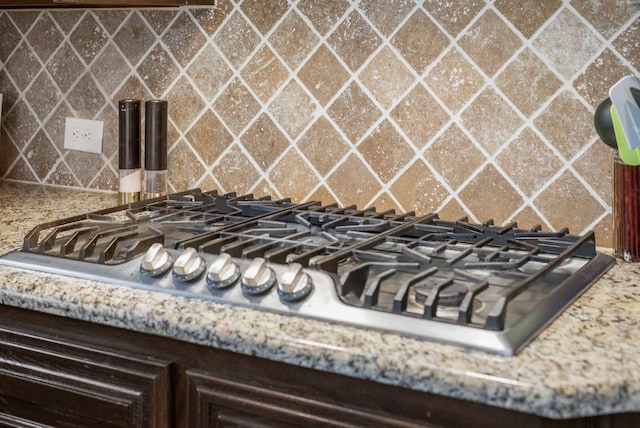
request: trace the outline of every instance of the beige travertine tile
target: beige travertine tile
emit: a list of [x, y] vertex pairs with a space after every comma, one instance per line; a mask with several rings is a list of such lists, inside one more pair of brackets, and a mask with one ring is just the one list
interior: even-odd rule
[[484, 12], [462, 36], [459, 41], [459, 45], [475, 62], [488, 76], [493, 76], [496, 72], [520, 47], [522, 43], [518, 37], [502, 20], [495, 12], [489, 10]]
[[334, 96], [349, 78], [349, 74], [340, 63], [333, 53], [323, 43], [316, 51], [300, 70], [297, 75], [314, 96], [322, 105], [326, 105]]
[[57, 10], [52, 10], [49, 12], [52, 17], [58, 24], [62, 30], [65, 34], [69, 34], [81, 18], [86, 12], [82, 10], [68, 10], [61, 9]]
[[27, 158], [37, 177], [41, 180], [45, 178], [58, 159], [58, 153], [49, 140], [43, 131], [38, 131], [25, 149], [25, 153], [27, 153], [28, 158]]
[[452, 221], [464, 219], [469, 222], [470, 213], [454, 198], [452, 198], [441, 208], [437, 212], [439, 218]]
[[[55, 25], [54, 21], [47, 14], [42, 14], [31, 29], [26, 36], [27, 39], [42, 62], [46, 62], [62, 41], [64, 37]], [[9, 28], [9, 42], [11, 39], [11, 32]], [[3, 37], [4, 39], [4, 27], [3, 29]]]
[[199, 115], [205, 107], [205, 103], [187, 79], [182, 77], [175, 83], [173, 87], [167, 95], [168, 107], [169, 113], [172, 118], [180, 129], [187, 129], [195, 117]]
[[153, 30], [156, 34], [161, 35], [165, 31], [176, 16], [180, 11], [176, 9], [141, 9], [137, 12], [143, 17]]
[[438, 181], [426, 164], [419, 159], [411, 165], [391, 186], [391, 190], [393, 194], [402, 206], [400, 211], [415, 211], [417, 215], [423, 215], [428, 213], [437, 211], [448, 195], [446, 190]]
[[259, 37], [242, 16], [240, 13], [234, 12], [224, 26], [219, 30], [214, 38], [216, 44], [222, 52], [235, 68], [239, 68], [242, 63], [244, 62], [260, 41]]
[[195, 183], [200, 180], [205, 171], [204, 167], [194, 155], [192, 150], [188, 148], [184, 140], [180, 140], [174, 148], [169, 152], [167, 162], [171, 166], [168, 171], [169, 180], [172, 184], [176, 191], [181, 191], [190, 189], [195, 187]]
[[10, 169], [6, 175], [6, 178], [21, 181], [36, 181], [37, 177], [33, 173], [27, 163], [23, 158], [19, 158], [13, 165]]
[[325, 35], [336, 23], [349, 7], [349, 3], [345, 0], [324, 0], [320, 3], [315, 0], [301, 0], [297, 7], [297, 8], [311, 20], [312, 24], [321, 35]]
[[318, 179], [301, 156], [293, 149], [288, 151], [278, 164], [272, 170], [270, 175], [274, 184], [281, 194], [291, 198], [293, 202], [302, 202], [306, 196], [318, 183]]
[[[613, 46], [625, 57], [636, 70], [640, 68], [640, 19], [635, 19], [629, 27], [619, 35], [616, 38], [613, 42]], [[627, 7], [633, 7], [640, 11], [640, 4], [632, 6], [630, 5]]]
[[562, 0], [532, 0], [517, 2], [506, 0], [496, 0], [495, 6], [526, 38], [530, 38], [562, 5]]
[[0, 62], [5, 62], [8, 57], [18, 44], [20, 42], [21, 38], [19, 31], [11, 21], [8, 16], [8, 14], [2, 14], [0, 17], [0, 33], [2, 34], [2, 38], [0, 38]]
[[612, 216], [608, 214], [593, 227], [594, 232], [596, 240], [596, 245], [599, 247], [603, 247], [614, 248], [614, 231], [613, 220]]
[[51, 58], [46, 65], [46, 68], [62, 92], [66, 92], [72, 87], [74, 82], [85, 72], [85, 68], [81, 61], [68, 43], [64, 43], [59, 49]]
[[513, 213], [524, 203], [522, 198], [498, 171], [494, 166], [490, 164], [484, 167], [480, 174], [463, 189], [459, 194], [459, 196], [463, 202], [472, 212], [479, 222], [483, 222], [493, 218], [496, 224], [501, 224], [512, 217]]
[[446, 35], [439, 30], [435, 24], [422, 10], [418, 9], [411, 16], [404, 25], [400, 28], [391, 41], [393, 45], [401, 54], [410, 65], [419, 73], [423, 73], [449, 44], [450, 42]]
[[640, 5], [631, 1], [602, 1], [596, 2], [588, 0], [571, 0], [571, 5], [585, 18], [606, 38], [610, 37], [626, 22], [640, 10]]
[[607, 98], [610, 87], [623, 77], [634, 73], [609, 49], [605, 49], [573, 82], [573, 86], [578, 92], [583, 97], [595, 108], [604, 100]]
[[112, 96], [112, 101], [115, 106], [119, 100], [126, 99], [133, 99], [148, 100], [156, 98], [144, 87], [140, 79], [135, 76], [136, 75], [131, 75], [124, 83], [117, 92]]
[[28, 90], [25, 92], [24, 96], [32, 108], [38, 118], [42, 120], [51, 113], [52, 110], [60, 100], [61, 96], [54, 84], [48, 76], [47, 73], [41, 72], [32, 83]]
[[540, 108], [543, 103], [562, 86], [562, 82], [554, 75], [533, 51], [529, 49], [524, 49], [496, 78], [496, 84], [518, 108], [523, 113], [528, 116]]
[[197, 187], [204, 191], [218, 190], [217, 185], [213, 179], [210, 174], [205, 174], [205, 175], [201, 181], [197, 184]]
[[[131, 65], [135, 66], [149, 49], [155, 43], [156, 37], [143, 20], [138, 13], [132, 13], [125, 22], [117, 33], [113, 36], [113, 41], [123, 53]], [[110, 68], [116, 69], [112, 65]]]
[[309, 161], [322, 175], [326, 175], [338, 162], [346, 153], [349, 148], [347, 144], [332, 125], [325, 117], [321, 116], [312, 125], [301, 137], [297, 145]]
[[232, 76], [233, 72], [229, 67], [224, 60], [211, 44], [207, 44], [205, 47], [188, 68], [187, 73], [201, 92], [205, 95], [207, 101], [211, 100], [216, 96], [223, 86]]
[[61, 103], [49, 118], [44, 126], [44, 130], [49, 136], [51, 140], [59, 150], [63, 150], [65, 127], [65, 117], [73, 117], [73, 113], [68, 107], [66, 103]]
[[275, 0], [267, 2], [259, 0], [245, 0], [240, 5], [242, 10], [249, 19], [258, 29], [263, 35], [266, 35], [287, 11], [288, 5], [286, 0]]
[[389, 48], [385, 47], [378, 53], [360, 73], [360, 79], [363, 84], [373, 95], [378, 102], [386, 109], [397, 103], [403, 94], [415, 81], [414, 77], [393, 52]]
[[16, 147], [11, 140], [9, 136], [4, 130], [4, 128], [0, 128], [0, 152], [3, 154], [0, 157], [0, 175], [6, 174], [11, 166], [14, 162], [20, 155], [19, 151]]
[[212, 165], [233, 142], [233, 137], [211, 110], [208, 109], [194, 125], [186, 135], [186, 139], [196, 151], [204, 161], [206, 166]]
[[109, 43], [91, 66], [91, 73], [96, 79], [100, 87], [104, 89], [106, 93], [111, 94], [126, 78], [132, 70], [124, 58], [113, 44]]
[[224, 192], [237, 191], [239, 194], [246, 193], [251, 189], [256, 181], [260, 178], [259, 174], [246, 156], [237, 145], [234, 144], [231, 149], [226, 154], [214, 167], [213, 174], [220, 183]]
[[209, 8], [200, 8], [190, 9], [190, 12], [208, 35], [213, 35], [222, 24], [228, 15], [233, 11], [234, 5], [232, 1], [218, 1], [215, 7]]
[[[94, 189], [101, 189], [115, 191], [118, 189], [119, 182], [118, 177], [114, 171], [108, 167], [104, 167], [98, 174], [88, 187]], [[114, 195], [114, 204], [117, 198]]]
[[353, 143], [357, 142], [381, 115], [381, 113], [375, 105], [356, 83], [351, 83], [341, 94], [328, 109], [329, 115]]
[[276, 51], [294, 71], [310, 53], [317, 44], [319, 40], [317, 37], [300, 16], [295, 11], [291, 11], [284, 19], [269, 38], [270, 43]]
[[84, 62], [88, 65], [98, 55], [100, 51], [106, 44], [108, 40], [108, 34], [104, 31], [102, 27], [91, 14], [86, 14], [80, 21], [69, 36], [69, 41], [74, 47]]
[[218, 98], [214, 104], [214, 108], [218, 114], [234, 134], [238, 135], [260, 109], [258, 102], [253, 97], [239, 79], [234, 79], [232, 82]]
[[444, 133], [437, 138], [434, 143], [427, 148], [424, 153], [424, 157], [454, 190], [458, 188], [465, 181], [484, 163], [486, 159], [480, 150], [467, 138], [457, 124], [451, 124]]
[[380, 45], [382, 41], [375, 32], [366, 22], [357, 11], [352, 11], [328, 38], [327, 41], [352, 71], [358, 70], [366, 60], [375, 50]]
[[415, 153], [408, 145], [401, 135], [396, 131], [389, 121], [385, 120], [369, 133], [369, 134], [358, 147], [359, 151], [383, 183], [388, 183], [399, 171], [406, 164], [414, 157]]
[[63, 155], [66, 163], [74, 174], [78, 179], [83, 187], [88, 187], [93, 180], [103, 167], [104, 165], [101, 154], [76, 151], [64, 151]]
[[311, 194], [309, 198], [305, 199], [308, 201], [316, 201], [321, 202], [324, 207], [331, 204], [336, 203], [335, 199], [327, 189], [325, 186], [320, 186], [315, 192]]
[[520, 126], [522, 121], [515, 112], [508, 104], [494, 89], [488, 88], [483, 91], [461, 114], [462, 124], [491, 155], [509, 139]]
[[266, 180], [262, 179], [255, 186], [251, 191], [252, 194], [257, 197], [270, 196], [274, 199], [278, 199], [279, 198], [276, 190]]
[[38, 128], [36, 117], [32, 114], [26, 102], [21, 100], [16, 103], [11, 111], [7, 113], [5, 118], [5, 113], [3, 113], [3, 126], [7, 133], [19, 149], [22, 150], [37, 130]]
[[601, 43], [595, 35], [574, 15], [567, 9], [563, 9], [548, 25], [543, 33], [537, 36], [532, 43], [533, 47], [550, 62], [563, 77], [569, 78], [579, 71], [601, 47]]
[[384, 192], [374, 200], [370, 207], [375, 208], [376, 212], [380, 213], [391, 210], [394, 210], [396, 214], [401, 214], [402, 210], [398, 205], [392, 198], [390, 194], [386, 192]]
[[354, 204], [361, 208], [369, 205], [369, 202], [380, 189], [380, 185], [361, 160], [355, 154], [351, 154], [347, 158], [327, 179], [327, 184], [335, 193], [339, 199], [339, 203], [343, 205], [348, 204]]
[[513, 218], [508, 220], [517, 222], [518, 228], [525, 229], [531, 229], [539, 225], [542, 227], [542, 230], [548, 230], [543, 220], [535, 211], [530, 205], [526, 205], [523, 209], [513, 216]]
[[363, 0], [359, 2], [358, 6], [382, 34], [389, 36], [397, 27], [402, 21], [411, 11], [415, 6], [415, 2], [411, 0], [401, 0], [389, 2], [374, 0]]
[[568, 91], [564, 91], [552, 101], [550, 105], [535, 119], [534, 124], [542, 133], [558, 150], [567, 159], [571, 158], [595, 136], [595, 129], [593, 126], [593, 115], [587, 108]]
[[206, 39], [196, 25], [189, 13], [185, 10], [173, 21], [170, 27], [164, 35], [162, 39], [181, 66], [185, 67], [187, 64], [202, 47], [206, 43]]
[[423, 4], [424, 9], [428, 11], [445, 29], [450, 34], [455, 37], [467, 26], [482, 9], [486, 4], [481, 0], [466, 0], [453, 2], [445, 0], [426, 0]]
[[414, 145], [420, 148], [430, 141], [439, 130], [450, 118], [450, 117], [431, 95], [426, 90], [422, 85], [416, 85], [407, 95], [391, 112], [391, 116], [412, 141]]
[[4, 68], [13, 79], [19, 89], [23, 90], [29, 85], [39, 72], [40, 66], [37, 57], [31, 48], [25, 42], [21, 42], [18, 46], [8, 58], [4, 65]]
[[243, 145], [261, 168], [266, 171], [273, 163], [288, 147], [288, 141], [286, 137], [277, 127], [268, 115], [263, 113], [258, 118], [241, 137], [241, 141]]
[[[571, 226], [569, 228], [572, 233], [580, 233], [599, 216], [605, 211], [605, 210], [580, 182], [575, 177], [571, 172], [567, 171], [559, 179], [554, 182], [534, 200], [535, 204], [546, 217], [556, 230], [566, 226]], [[571, 224], [567, 224], [569, 220]]]
[[316, 106], [313, 101], [296, 81], [292, 80], [285, 86], [280, 95], [275, 98], [268, 106], [270, 112], [291, 138], [296, 139], [313, 118]]
[[46, 182], [49, 184], [74, 187], [78, 187], [81, 185], [78, 181], [73, 175], [64, 162], [60, 162], [54, 169], [52, 173], [48, 176]]
[[82, 118], [94, 118], [95, 116], [105, 103], [106, 101], [99, 88], [89, 74], [85, 74], [75, 85], [67, 95], [67, 100], [73, 110]]
[[20, 31], [25, 35], [31, 27], [38, 18], [40, 12], [36, 11], [18, 10], [16, 11], [8, 11], [7, 13], [11, 18]]
[[544, 185], [561, 167], [562, 163], [555, 155], [530, 128], [525, 128], [506, 148], [497, 158], [497, 161], [504, 171], [522, 191], [525, 195], [530, 196]]
[[[164, 92], [168, 89], [170, 85], [179, 74], [179, 69], [175, 63], [168, 54], [166, 50], [158, 43], [153, 47], [149, 53], [136, 69], [141, 79], [151, 92], [155, 98], [161, 98]], [[163, 70], [163, 73], [157, 73], [157, 70]]]
[[92, 12], [108, 33], [113, 35], [116, 30], [121, 26], [125, 27], [132, 24], [130, 23], [123, 24], [127, 19], [131, 15], [136, 14], [125, 9], [97, 9], [92, 11]]
[[[263, 103], [268, 101], [282, 84], [288, 79], [289, 74], [286, 68], [269, 47], [265, 45], [260, 48], [242, 70], [241, 75], [253, 90]], [[220, 83], [224, 83], [228, 78], [221, 76]]]
[[597, 193], [602, 199], [609, 202], [613, 200], [613, 191], [612, 170], [614, 151], [607, 146], [602, 142], [598, 140], [587, 149], [573, 164], [574, 168]]
[[103, 109], [95, 119], [103, 122], [103, 133], [102, 152], [107, 159], [111, 158], [115, 158], [115, 166], [117, 169], [118, 136], [118, 108], [114, 105], [110, 105]]
[[1, 107], [3, 112], [8, 112], [18, 100], [20, 96], [18, 91], [11, 81], [8, 75], [4, 69], [0, 69], [0, 91], [3, 95], [2, 103]]
[[454, 48], [448, 51], [426, 76], [425, 81], [429, 86], [449, 109], [456, 112], [477, 92], [478, 92], [484, 83], [484, 79], [476, 69], [462, 56], [458, 50]]

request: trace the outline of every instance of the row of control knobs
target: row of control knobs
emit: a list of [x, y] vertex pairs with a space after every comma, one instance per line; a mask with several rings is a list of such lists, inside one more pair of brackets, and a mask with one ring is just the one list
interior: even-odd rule
[[215, 257], [208, 269], [205, 261], [194, 248], [187, 248], [174, 260], [172, 254], [164, 248], [162, 244], [156, 243], [151, 246], [143, 257], [140, 268], [141, 273], [150, 277], [157, 277], [162, 275], [172, 268], [172, 276], [181, 282], [189, 282], [197, 279], [206, 272], [207, 287], [212, 290], [224, 289], [233, 285], [239, 280], [244, 294], [250, 296], [257, 296], [267, 293], [277, 282], [277, 291], [280, 298], [286, 302], [295, 302], [304, 299], [311, 293], [313, 286], [311, 277], [305, 272], [300, 264], [294, 263], [287, 266], [287, 270], [281, 277], [279, 281], [273, 269], [269, 267], [263, 258], [257, 258], [253, 259], [243, 275], [238, 264], [233, 260], [229, 254], [221, 254]]

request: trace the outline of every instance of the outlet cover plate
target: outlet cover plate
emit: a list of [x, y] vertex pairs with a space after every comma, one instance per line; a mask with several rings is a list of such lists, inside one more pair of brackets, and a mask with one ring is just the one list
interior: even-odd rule
[[99, 154], [102, 153], [103, 125], [103, 121], [100, 121], [67, 117], [65, 121], [64, 149], [73, 150]]

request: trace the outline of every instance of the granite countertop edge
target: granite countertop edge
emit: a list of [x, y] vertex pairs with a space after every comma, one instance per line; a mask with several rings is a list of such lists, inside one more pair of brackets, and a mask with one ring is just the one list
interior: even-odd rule
[[[7, 305], [153, 334], [310, 368], [558, 419], [638, 411], [640, 407], [640, 329], [633, 313], [640, 313], [639, 265], [618, 263], [524, 349], [515, 356], [507, 357], [375, 331], [158, 293], [8, 267], [0, 265], [0, 303]], [[82, 202], [67, 211], [71, 215], [115, 205], [114, 195], [26, 185], [0, 181], [0, 201], [8, 211], [0, 225], [0, 230], [6, 238], [0, 252], [4, 253], [18, 245], [26, 231], [40, 222], [53, 219], [48, 205], [64, 205], [83, 194]], [[31, 203], [11, 206], [12, 196], [30, 193]]]

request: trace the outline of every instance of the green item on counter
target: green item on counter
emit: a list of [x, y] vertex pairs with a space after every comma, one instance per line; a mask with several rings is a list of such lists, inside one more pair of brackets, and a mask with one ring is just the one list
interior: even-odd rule
[[634, 166], [640, 165], [640, 149], [630, 149], [625, 132], [624, 133], [623, 127], [615, 107], [613, 104], [610, 110], [618, 149], [621, 160], [626, 164]]

